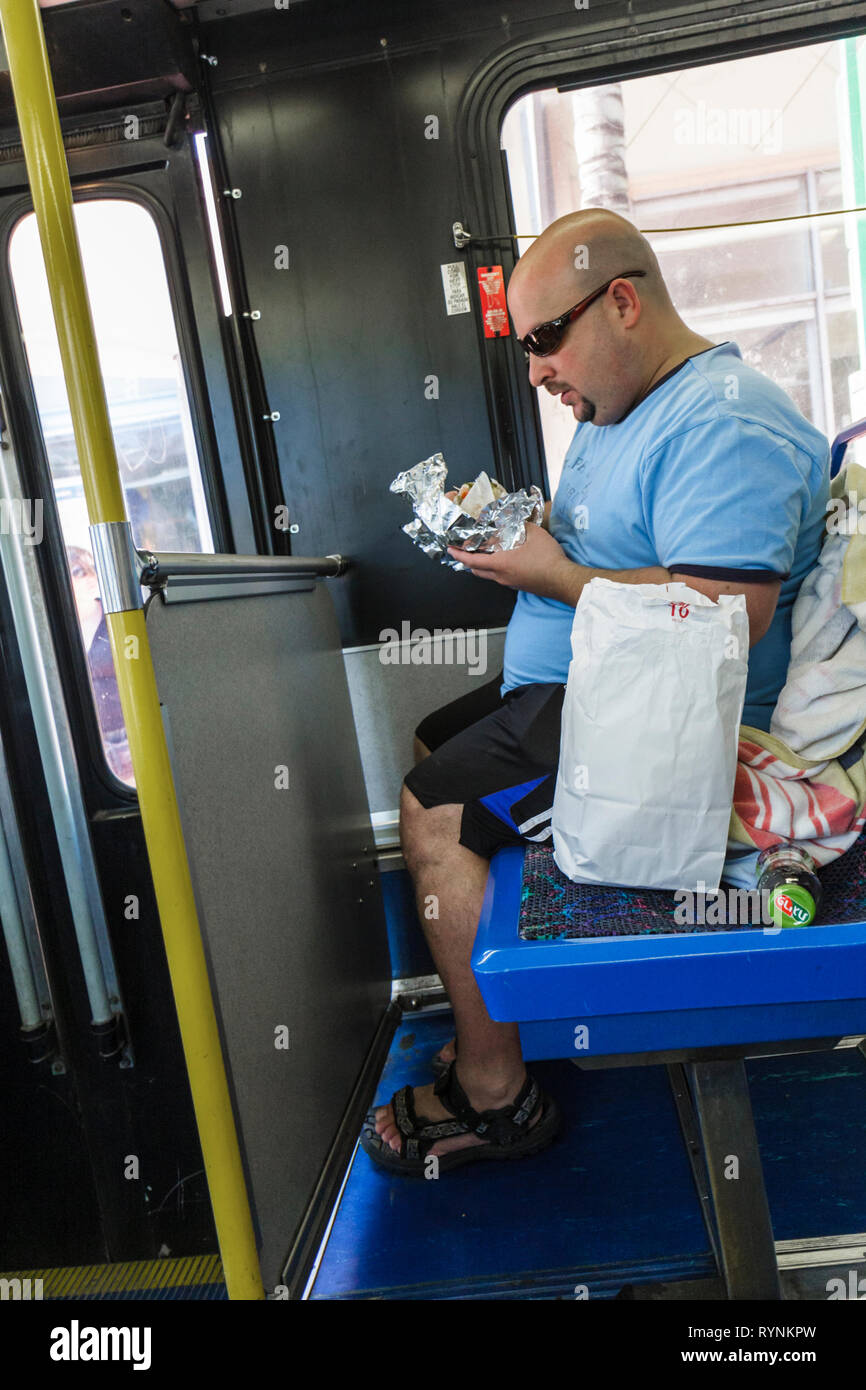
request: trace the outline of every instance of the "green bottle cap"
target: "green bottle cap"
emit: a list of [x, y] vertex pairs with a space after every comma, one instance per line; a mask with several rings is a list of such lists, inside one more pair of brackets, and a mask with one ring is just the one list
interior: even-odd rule
[[778, 926], [785, 928], [809, 925], [815, 919], [816, 909], [814, 898], [807, 888], [800, 883], [778, 885], [772, 892], [769, 907], [771, 917]]

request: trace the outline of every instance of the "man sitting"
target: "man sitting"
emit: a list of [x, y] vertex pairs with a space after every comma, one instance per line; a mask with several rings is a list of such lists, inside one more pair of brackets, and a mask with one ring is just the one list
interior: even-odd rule
[[518, 263], [507, 291], [514, 328], [528, 354], [530, 382], [560, 397], [578, 423], [553, 504], [547, 503], [543, 527], [528, 525], [525, 544], [509, 552], [453, 552], [478, 576], [520, 591], [506, 635], [504, 677], [435, 713], [418, 727], [416, 753], [421, 759], [405, 779], [401, 804], [401, 839], [428, 944], [454, 1011], [458, 1041], [441, 1051], [437, 1086], [407, 1087], [369, 1115], [362, 1142], [374, 1159], [397, 1172], [421, 1173], [430, 1154], [440, 1170], [478, 1159], [516, 1157], [545, 1147], [560, 1125], [556, 1104], [525, 1074], [516, 1024], [491, 1021], [469, 965], [491, 857], [500, 847], [549, 838], [573, 613], [584, 584], [597, 575], [627, 584], [681, 581], [711, 597], [744, 593], [750, 625], [749, 672], [743, 722], [766, 730], [788, 667], [792, 605], [801, 581], [818, 559], [829, 492], [828, 443], [775, 384], [745, 364], [735, 343], [714, 344], [689, 329], [676, 313], [649, 242], [623, 217], [593, 208], [553, 222]]

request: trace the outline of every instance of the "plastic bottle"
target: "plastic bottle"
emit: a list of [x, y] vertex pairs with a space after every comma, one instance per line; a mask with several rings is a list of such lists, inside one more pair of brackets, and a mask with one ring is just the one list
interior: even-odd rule
[[815, 864], [808, 852], [793, 844], [784, 844], [763, 850], [757, 862], [757, 887], [760, 892], [767, 891], [769, 914], [777, 925], [784, 928], [810, 925], [815, 921], [821, 905], [822, 888]]

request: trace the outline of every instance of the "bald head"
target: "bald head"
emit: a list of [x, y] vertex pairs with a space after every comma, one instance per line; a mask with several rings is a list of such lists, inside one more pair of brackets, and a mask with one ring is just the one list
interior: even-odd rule
[[604, 209], [592, 208], [575, 212], [556, 220], [538, 236], [516, 266], [509, 285], [508, 301], [514, 315], [521, 316], [520, 310], [531, 306], [535, 324], [557, 316], [612, 278], [627, 271], [640, 270], [645, 274], [636, 284], [639, 296], [662, 309], [672, 307], [655, 255], [648, 241], [627, 219]]

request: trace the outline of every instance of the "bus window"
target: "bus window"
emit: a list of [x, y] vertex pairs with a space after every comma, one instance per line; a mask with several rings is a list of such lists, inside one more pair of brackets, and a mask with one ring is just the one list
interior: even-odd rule
[[[857, 216], [804, 217], [862, 204], [855, 157], [858, 101], [849, 98], [848, 76], [863, 40], [847, 39], [575, 91], [540, 91], [519, 99], [505, 116], [501, 142], [507, 152], [517, 233], [537, 233], [557, 217], [581, 207], [604, 206], [627, 217], [648, 235], [678, 311], [690, 329], [715, 342], [734, 340], [746, 361], [777, 382], [810, 420], [830, 438], [866, 413], [864, 291], [858, 264]], [[574, 430], [572, 414], [540, 388], [538, 395], [551, 492]]]
[[[212, 552], [214, 548], [162, 252], [155, 222], [147, 209], [135, 201], [107, 198], [76, 203], [75, 215], [126, 506], [137, 548], [159, 551]], [[135, 784], [93, 562], [83, 488], [35, 217], [29, 213], [18, 222], [9, 241], [10, 271], [66, 548], [71, 580], [106, 761], [121, 782]]]

